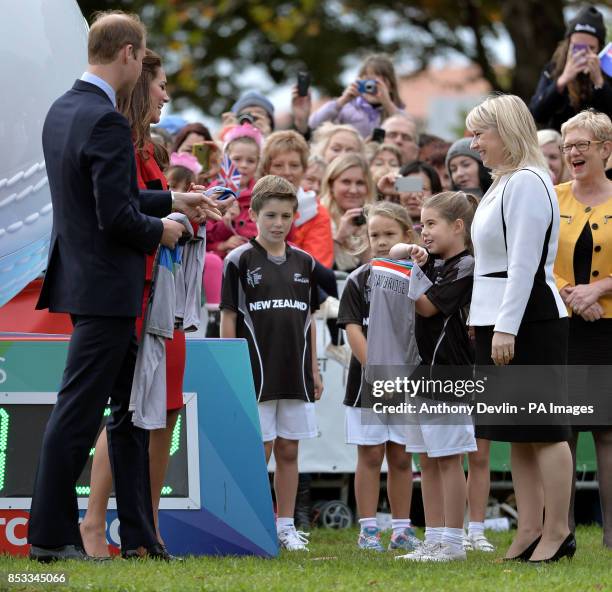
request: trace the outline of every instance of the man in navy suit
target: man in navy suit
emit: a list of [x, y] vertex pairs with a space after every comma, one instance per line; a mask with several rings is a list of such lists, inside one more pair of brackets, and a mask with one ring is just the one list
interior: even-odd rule
[[148, 556], [169, 559], [165, 549], [158, 544], [153, 519], [149, 477], [148, 432], [133, 426], [128, 409], [137, 349], [134, 326], [141, 309], [145, 272], [145, 254], [154, 251], [158, 244], [174, 247], [182, 233], [182, 225], [165, 217], [175, 208], [202, 221], [207, 215], [219, 219], [216, 203], [200, 194], [173, 194], [167, 191], [138, 192], [134, 151], [128, 121], [115, 109], [117, 93], [130, 93], [141, 73], [147, 32], [137, 17], [114, 11], [99, 15], [91, 26], [88, 43], [88, 71], [50, 109], [43, 127], [43, 146], [53, 206], [53, 227], [47, 272], [37, 307], [70, 314], [74, 328], [60, 390], [44, 435], [33, 496], [29, 527], [30, 557], [44, 562], [59, 559], [85, 559], [78, 524], [78, 510], [75, 486], [94, 443], [109, 396], [113, 405], [108, 427], [109, 450], [119, 517], [122, 552], [125, 557]]

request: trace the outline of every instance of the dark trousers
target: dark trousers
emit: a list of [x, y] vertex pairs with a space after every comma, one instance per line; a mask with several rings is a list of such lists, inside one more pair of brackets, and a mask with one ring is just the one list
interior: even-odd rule
[[46, 427], [34, 488], [29, 527], [29, 542], [37, 546], [51, 548], [70, 544], [82, 545], [78, 524], [78, 507], [75, 485], [85, 465], [99, 429], [107, 400], [111, 398], [111, 415], [107, 426], [108, 446], [117, 504], [122, 549], [134, 549], [141, 545], [148, 547], [157, 542], [153, 520], [149, 470], [148, 448], [149, 432], [133, 426], [128, 409], [137, 350], [133, 318], [86, 316], [72, 315], [74, 330], [70, 341], [65, 369], [57, 400]]

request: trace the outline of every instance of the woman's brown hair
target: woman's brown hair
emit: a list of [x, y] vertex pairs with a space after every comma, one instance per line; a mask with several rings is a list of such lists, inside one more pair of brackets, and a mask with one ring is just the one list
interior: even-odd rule
[[459, 219], [463, 220], [464, 228], [464, 239], [466, 247], [471, 253], [473, 249], [471, 241], [471, 226], [475, 212], [479, 202], [473, 195], [460, 191], [448, 191], [435, 194], [425, 199], [422, 205], [422, 210], [429, 208], [434, 209], [439, 213], [441, 217], [451, 223]]
[[160, 56], [150, 49], [146, 49], [142, 67], [142, 72], [129, 98], [118, 96], [118, 110], [128, 119], [132, 132], [132, 138], [136, 151], [142, 158], [147, 159], [148, 155], [145, 150], [145, 144], [151, 140], [150, 128], [152, 107], [150, 95], [150, 88], [162, 65]]
[[[567, 85], [569, 100], [571, 105], [575, 110], [579, 110], [590, 102], [592, 95], [592, 83], [589, 74], [579, 73], [574, 80], [570, 81]], [[556, 82], [563, 72], [567, 61], [572, 38], [568, 37], [559, 43], [553, 55], [551, 63], [552, 67], [552, 77]]]

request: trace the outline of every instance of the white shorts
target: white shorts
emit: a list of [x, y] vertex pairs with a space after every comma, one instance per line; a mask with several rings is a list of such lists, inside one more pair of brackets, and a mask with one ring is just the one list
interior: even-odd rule
[[[414, 453], [426, 453], [428, 457], [441, 457], [477, 451], [473, 421], [470, 415], [461, 413], [454, 414], [422, 413], [407, 413], [402, 416], [406, 424], [406, 451]], [[418, 404], [427, 399], [421, 399], [417, 397], [415, 402]]]
[[306, 402], [301, 400], [287, 399], [282, 399], [257, 403], [263, 442], [268, 442], [280, 437], [291, 440], [299, 440], [317, 437], [318, 432], [315, 409], [315, 403]]
[[360, 445], [379, 445], [390, 441], [405, 446], [407, 443], [405, 425], [405, 416], [401, 414], [376, 413], [370, 408], [362, 408], [345, 406], [345, 435], [347, 444]]

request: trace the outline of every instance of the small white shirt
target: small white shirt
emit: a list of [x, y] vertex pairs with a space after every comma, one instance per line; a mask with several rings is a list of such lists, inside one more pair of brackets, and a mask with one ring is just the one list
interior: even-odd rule
[[90, 72], [86, 71], [81, 77], [81, 80], [92, 84], [103, 90], [108, 97], [115, 108], [117, 108], [116, 93], [113, 87], [107, 82], [105, 80]]
[[[472, 225], [472, 238], [475, 260], [473, 291], [468, 324], [475, 326], [494, 326], [494, 330], [516, 335], [531, 297], [535, 278], [540, 278], [536, 302], [531, 305], [543, 319], [567, 317], [566, 309], [556, 287], [553, 275], [553, 267], [556, 256], [560, 222], [558, 202], [548, 172], [534, 167], [527, 167], [497, 179], [482, 199], [476, 211]], [[505, 240], [502, 216], [502, 195], [503, 199], [503, 219], [506, 225], [506, 236]], [[551, 235], [546, 239], [548, 229]]]

